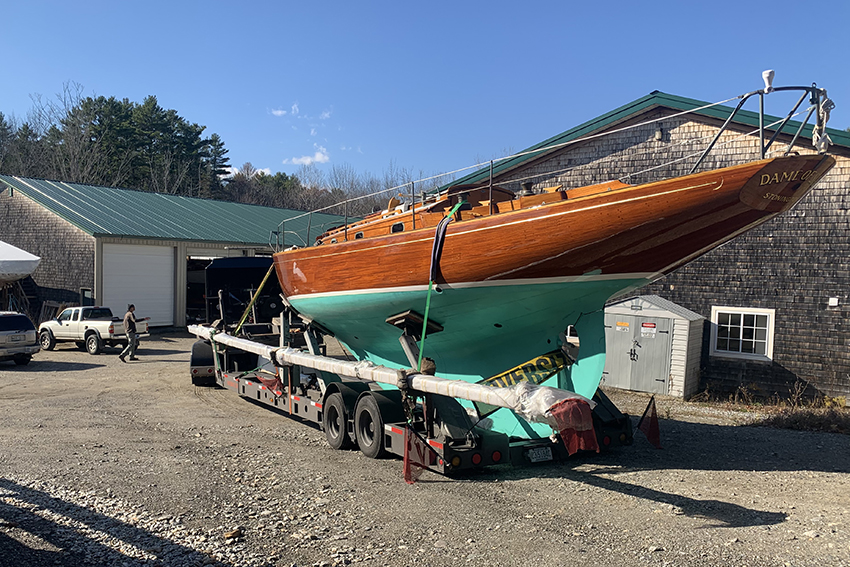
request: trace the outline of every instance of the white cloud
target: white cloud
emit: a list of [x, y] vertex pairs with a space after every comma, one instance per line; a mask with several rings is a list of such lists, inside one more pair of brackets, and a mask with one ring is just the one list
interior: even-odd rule
[[282, 109], [272, 109], [271, 113], [275, 116], [279, 116], [277, 117], [283, 116], [287, 114], [287, 111]]
[[317, 131], [315, 127], [312, 127], [310, 133], [311, 136], [315, 136], [317, 135]]
[[327, 110], [322, 112], [319, 118], [321, 119], [319, 120], [325, 120], [329, 119], [331, 115], [331, 111]]
[[299, 114], [299, 106], [297, 102], [296, 102], [292, 104], [291, 111], [293, 115], [295, 115]]
[[287, 164], [290, 163], [297, 165], [302, 165], [309, 166], [316, 163], [329, 163], [330, 157], [326, 149], [318, 144], [313, 144], [317, 151], [311, 156], [310, 155], [283, 160], [283, 163]]
[[[220, 176], [220, 179], [229, 179], [240, 173], [241, 169], [236, 167], [231, 166], [226, 169], [227, 173]], [[254, 173], [252, 177], [262, 173], [262, 174], [270, 176], [272, 175], [271, 168], [255, 168]]]

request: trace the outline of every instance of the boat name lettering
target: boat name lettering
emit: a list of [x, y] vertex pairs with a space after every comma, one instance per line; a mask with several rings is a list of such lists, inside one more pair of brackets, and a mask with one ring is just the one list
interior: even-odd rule
[[774, 201], [790, 202], [792, 198], [783, 196], [768, 192], [763, 195], [763, 199]]
[[482, 381], [484, 384], [497, 387], [509, 387], [522, 382], [528, 382], [534, 384], [540, 384], [567, 366], [569, 362], [562, 352], [555, 351], [536, 358], [505, 372]]
[[805, 171], [799, 170], [778, 172], [773, 174], [762, 174], [760, 180], [760, 186], [768, 185], [777, 183], [799, 181], [804, 181], [810, 177], [815, 171], [811, 169]]

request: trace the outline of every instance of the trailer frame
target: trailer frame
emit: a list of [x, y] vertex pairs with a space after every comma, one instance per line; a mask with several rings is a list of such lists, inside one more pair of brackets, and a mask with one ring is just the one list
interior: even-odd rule
[[[406, 372], [382, 367], [367, 367], [357, 363], [344, 363], [326, 354], [323, 341], [328, 332], [309, 321], [298, 321], [297, 314], [285, 308], [273, 325], [275, 335], [249, 338], [233, 337], [213, 327], [193, 325], [188, 330], [200, 338], [191, 349], [190, 368], [193, 385], [226, 388], [251, 401], [269, 406], [297, 419], [320, 426], [333, 450], [357, 448], [370, 459], [391, 455], [404, 458], [408, 426], [422, 437], [432, 451], [424, 468], [446, 475], [483, 467], [508, 464], [518, 466], [565, 460], [570, 455], [554, 433], [551, 438], [519, 439], [478, 426], [455, 397], [448, 395], [455, 385], [434, 377], [412, 376], [408, 379]], [[594, 397], [593, 421], [599, 447], [606, 449], [633, 443], [633, 428], [629, 416], [621, 413], [599, 389]], [[380, 372], [385, 385], [394, 374], [401, 388], [385, 389], [373, 379], [372, 372]], [[415, 344], [410, 338], [400, 337], [401, 345], [410, 356], [417, 356]], [[277, 345], [268, 344], [273, 336], [280, 338]], [[465, 383], [459, 386], [465, 389], [479, 387]], [[342, 364], [345, 374], [330, 371], [339, 369]], [[428, 391], [421, 385], [427, 381]]]

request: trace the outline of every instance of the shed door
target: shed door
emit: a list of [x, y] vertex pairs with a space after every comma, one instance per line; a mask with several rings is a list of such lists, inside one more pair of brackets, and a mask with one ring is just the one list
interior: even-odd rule
[[606, 313], [605, 317], [606, 335], [606, 365], [603, 373], [605, 385], [642, 392], [666, 394], [668, 390], [670, 355], [670, 339], [671, 319]]
[[112, 308], [114, 316], [123, 317], [128, 304], [135, 304], [137, 317], [150, 317], [150, 326], [170, 326], [174, 324], [174, 307], [175, 253], [173, 247], [162, 246], [113, 244], [103, 244], [103, 291], [100, 305]]
[[651, 318], [637, 317], [633, 338], [634, 342], [634, 351], [631, 355], [632, 364], [631, 381], [633, 390], [645, 392], [664, 394], [668, 394], [669, 364], [671, 355], [670, 350], [670, 334], [671, 320], [664, 318]]
[[605, 367], [603, 371], [604, 385], [624, 389], [632, 389], [631, 380], [631, 364], [628, 353], [632, 347], [633, 329], [636, 323], [636, 318], [632, 316], [605, 313], [606, 353]]

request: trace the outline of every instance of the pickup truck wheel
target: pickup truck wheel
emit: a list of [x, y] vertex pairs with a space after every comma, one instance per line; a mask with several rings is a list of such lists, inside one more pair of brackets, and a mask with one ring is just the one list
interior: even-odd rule
[[384, 454], [383, 439], [383, 420], [377, 403], [373, 397], [367, 394], [361, 397], [358, 401], [355, 410], [355, 431], [358, 448], [368, 457], [374, 459], [380, 458]]
[[336, 450], [351, 448], [353, 444], [347, 433], [346, 428], [347, 418], [345, 404], [342, 395], [338, 392], [330, 394], [324, 404], [323, 423], [323, 427], [328, 442], [331, 447]]
[[26, 365], [31, 361], [32, 355], [26, 354], [24, 355], [18, 355], [14, 357], [14, 361], [16, 365]]
[[56, 344], [55, 338], [51, 332], [47, 329], [43, 329], [39, 334], [39, 339], [40, 345], [42, 349], [50, 351], [54, 349]]
[[97, 334], [92, 333], [86, 337], [85, 343], [87, 352], [92, 355], [98, 355], [102, 350], [102, 342], [100, 338]]

